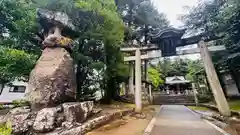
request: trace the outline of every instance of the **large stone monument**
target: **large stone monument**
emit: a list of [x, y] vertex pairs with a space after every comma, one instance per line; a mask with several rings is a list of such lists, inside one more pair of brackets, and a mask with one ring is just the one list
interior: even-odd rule
[[44, 37], [43, 45], [44, 49], [41, 56], [37, 62], [36, 66], [32, 71], [30, 75], [29, 83], [26, 96], [28, 101], [29, 101], [33, 110], [39, 110], [43, 108], [50, 107], [54, 107], [64, 102], [74, 101], [76, 98], [76, 82], [74, 70], [74, 66], [73, 61], [70, 55], [69, 50], [70, 52], [72, 47], [71, 45], [72, 41], [69, 37], [65, 37], [61, 34], [68, 32], [74, 32], [75, 28], [71, 21], [66, 14], [59, 12], [55, 12], [47, 10], [42, 9], [38, 9], [37, 14], [38, 20], [40, 24], [43, 29]]

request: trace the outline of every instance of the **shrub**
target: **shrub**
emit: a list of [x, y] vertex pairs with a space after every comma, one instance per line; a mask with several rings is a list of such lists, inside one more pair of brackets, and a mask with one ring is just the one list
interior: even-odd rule
[[28, 106], [29, 104], [29, 102], [23, 99], [19, 100], [15, 100], [11, 103], [15, 106], [13, 107], [17, 107]]
[[206, 103], [212, 101], [213, 97], [210, 95], [202, 94], [198, 94], [197, 96], [200, 103]]
[[3, 125], [0, 125], [0, 135], [11, 135], [12, 131], [11, 124], [9, 123], [7, 123]]
[[4, 109], [4, 105], [2, 104], [0, 104], [0, 110]]

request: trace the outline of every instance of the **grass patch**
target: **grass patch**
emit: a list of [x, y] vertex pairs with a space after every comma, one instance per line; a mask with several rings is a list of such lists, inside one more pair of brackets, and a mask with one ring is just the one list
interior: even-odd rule
[[3, 125], [0, 125], [0, 135], [11, 135], [12, 129], [11, 128], [11, 124], [9, 123], [7, 123]]
[[229, 106], [231, 110], [238, 111], [240, 111], [240, 100], [234, 100], [232, 101], [228, 101]]
[[209, 109], [205, 107], [195, 106], [188, 106], [189, 109], [194, 110], [205, 111], [209, 110]]

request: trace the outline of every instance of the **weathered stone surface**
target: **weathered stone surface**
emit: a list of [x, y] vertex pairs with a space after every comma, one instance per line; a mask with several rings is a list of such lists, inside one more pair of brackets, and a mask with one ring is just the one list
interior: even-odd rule
[[235, 129], [238, 134], [240, 134], [240, 120], [236, 118], [231, 118], [229, 121], [229, 125], [234, 129]]
[[43, 108], [52, 107], [54, 107], [61, 103], [70, 101], [74, 101], [76, 97], [76, 81], [75, 77], [73, 61], [70, 55], [65, 49], [61, 48], [46, 48], [43, 52], [35, 67], [31, 73], [27, 90], [28, 90], [26, 96], [28, 100], [31, 104], [31, 108], [35, 110], [39, 110]]
[[[75, 31], [76, 28], [75, 27], [72, 22], [72, 21], [68, 16], [68, 15], [63, 12], [55, 12], [50, 10], [44, 9], [38, 9], [37, 12], [37, 19], [38, 19], [40, 24], [45, 28], [43, 29], [47, 29], [44, 27], [55, 25], [59, 25], [64, 28], [71, 29], [69, 30]], [[47, 24], [49, 25], [46, 25]]]
[[28, 130], [29, 132], [29, 127], [30, 129], [33, 124], [34, 118], [34, 116], [33, 118], [31, 113], [27, 113], [25, 114], [13, 115], [10, 120], [10, 121], [12, 125], [12, 130], [13, 130], [12, 134], [16, 135], [20, 135], [25, 134]]
[[133, 114], [132, 116], [138, 119], [145, 119], [147, 116], [146, 115], [142, 113], [143, 114], [136, 113], [138, 114]]
[[111, 121], [117, 119], [130, 113], [133, 112], [133, 109], [124, 109], [126, 110], [121, 110], [111, 113], [95, 118], [83, 123], [82, 125], [77, 124], [79, 123], [73, 122], [66, 122], [62, 123], [62, 127], [60, 129], [50, 133], [44, 135], [83, 135], [88, 132], [95, 128], [96, 128], [102, 125], [106, 124]]
[[56, 127], [61, 127], [62, 123], [65, 121], [65, 117], [63, 113], [57, 113], [57, 116], [55, 122]]
[[70, 128], [81, 126], [81, 124], [76, 122], [63, 122], [62, 124], [62, 128], [65, 129], [72, 129]]
[[38, 113], [33, 125], [33, 129], [37, 132], [43, 133], [51, 131], [55, 128], [55, 122], [57, 114], [57, 109], [55, 108], [45, 108], [38, 112]]
[[85, 121], [88, 116], [92, 113], [93, 107], [93, 102], [91, 101], [86, 101], [88, 102], [72, 103], [65, 103], [63, 104], [64, 114], [66, 118], [66, 121], [71, 122], [80, 122], [80, 123]]
[[77, 126], [79, 127], [75, 127], [70, 129], [61, 130], [46, 134], [44, 135], [83, 135], [82, 132], [82, 126]]
[[28, 113], [32, 110], [27, 106], [25, 107], [18, 107], [11, 110], [8, 112], [12, 115], [16, 115], [26, 113]]
[[94, 108], [92, 111], [92, 113], [93, 115], [101, 113], [102, 109], [100, 108]]
[[4, 124], [8, 121], [12, 121], [12, 119], [15, 115], [24, 114], [29, 114], [31, 110], [29, 107], [17, 107], [19, 108], [15, 108], [11, 110], [5, 115], [0, 116], [0, 125], [3, 124]]

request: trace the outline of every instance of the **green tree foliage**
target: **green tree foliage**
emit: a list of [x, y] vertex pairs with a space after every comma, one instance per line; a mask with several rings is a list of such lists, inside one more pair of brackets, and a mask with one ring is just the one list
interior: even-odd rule
[[0, 126], [0, 134], [3, 135], [11, 135], [12, 131], [11, 125], [8, 121], [8, 123], [1, 125]]
[[30, 72], [32, 68], [33, 68], [37, 57], [34, 55], [29, 54], [23, 51], [2, 47], [0, 47], [0, 73], [1, 79], [0, 77], [0, 82], [4, 84], [4, 83], [15, 80], [16, 79], [27, 79]]
[[11, 81], [18, 80], [22, 80], [26, 81], [28, 78], [30, 72], [34, 66], [36, 61], [37, 56], [29, 54], [24, 51], [13, 49], [8, 48], [0, 46], [0, 84], [4, 85], [3, 86], [0, 91], [2, 92], [3, 89], [5, 84], [9, 83]]
[[201, 60], [197, 60], [193, 61], [189, 60], [187, 64], [188, 64], [187, 67], [188, 65], [187, 69], [188, 67], [188, 74], [187, 72], [186, 77], [187, 79], [192, 81], [196, 83], [204, 83], [205, 76], [205, 72], [202, 61]]
[[[132, 40], [136, 40], [141, 44], [145, 44], [148, 39], [148, 35], [147, 34], [151, 28], [160, 28], [167, 27], [169, 24], [168, 20], [167, 20], [165, 15], [163, 13], [159, 13], [150, 0], [115, 0], [118, 8], [118, 10], [122, 17], [125, 24], [125, 41], [128, 45], [132, 45]], [[144, 41], [141, 40], [144, 39]]]
[[167, 77], [178, 76], [186, 76], [186, 79], [190, 80], [194, 82], [204, 83], [205, 76], [205, 72], [202, 61], [200, 60], [181, 59], [180, 58], [172, 59], [170, 59], [166, 58], [162, 60], [155, 66], [154, 66], [162, 75], [161, 74], [162, 78], [163, 79]]
[[[153, 72], [156, 72], [161, 73], [160, 77], [163, 81], [166, 77], [179, 76], [185, 76], [186, 79], [191, 81], [197, 84], [198, 90], [200, 90], [200, 92], [198, 93], [205, 94], [209, 94], [210, 92], [208, 88], [200, 88], [200, 85], [205, 84], [203, 85], [208, 86], [208, 84], [206, 81], [206, 76], [203, 63], [202, 60], [198, 60], [182, 59], [178, 58], [172, 59], [166, 58], [162, 60], [156, 65], [152, 65], [151, 68], [158, 71], [152, 71], [152, 74], [158, 74]], [[203, 92], [205, 93], [200, 93]]]
[[174, 59], [164, 58], [163, 60], [159, 61], [158, 65], [159, 65], [161, 69], [165, 79], [165, 77], [174, 76], [185, 76], [188, 72], [188, 64], [189, 60], [187, 59], [180, 59], [178, 58]]
[[151, 81], [155, 89], [160, 88], [158, 87], [164, 83], [164, 81], [162, 78], [162, 75], [159, 68], [157, 67], [158, 68], [151, 67], [149, 68], [148, 69], [148, 77], [150, 81], [150, 83]]
[[34, 36], [37, 31], [36, 27], [37, 25], [35, 21], [35, 10], [31, 6], [31, 2], [23, 0], [20, 1], [16, 0], [8, 1], [10, 0], [0, 0], [0, 17], [1, 15], [0, 22], [0, 83], [4, 85], [9, 82], [17, 79], [26, 80], [28, 79], [28, 76], [35, 63], [38, 54], [40, 54], [40, 49], [37, 42], [34, 38]]
[[203, 2], [194, 8], [190, 10], [189, 14], [183, 16], [183, 20], [188, 27], [192, 30], [204, 32], [209, 32], [225, 36], [221, 39], [214, 42], [213, 41], [213, 45], [219, 45], [219, 44], [227, 46], [227, 52], [213, 53], [213, 58], [217, 71], [221, 71], [230, 72], [235, 79], [239, 88], [240, 88], [240, 81], [238, 77], [239, 75], [239, 62], [240, 57], [239, 53], [240, 47], [239, 41], [240, 33], [240, 21], [239, 23], [240, 15], [240, 2], [237, 0], [231, 0], [227, 1], [223, 0], [210, 0], [212, 1]]
[[39, 54], [40, 52], [39, 44], [34, 38], [36, 34], [38, 29], [37, 30], [36, 16], [35, 12], [36, 10], [33, 6], [31, 2], [27, 0], [1, 0], [0, 3], [0, 17], [1, 15], [0, 24], [0, 41], [1, 45], [9, 47], [26, 51], [32, 53]]

